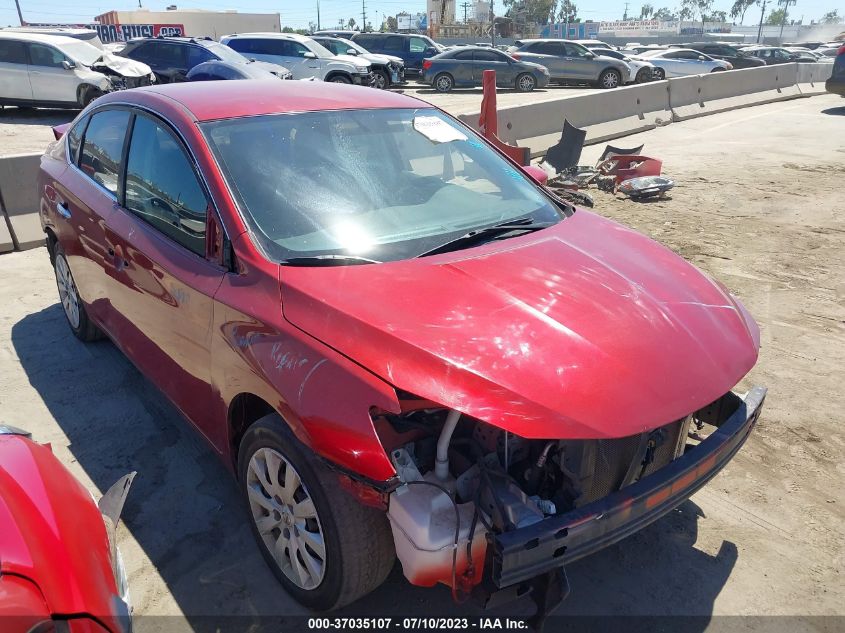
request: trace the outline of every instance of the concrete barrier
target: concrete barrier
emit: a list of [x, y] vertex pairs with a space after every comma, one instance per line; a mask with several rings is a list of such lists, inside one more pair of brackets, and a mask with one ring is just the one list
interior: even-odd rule
[[[498, 110], [499, 136], [504, 141], [530, 147], [532, 151], [532, 156], [541, 155], [560, 138], [564, 120], [587, 131], [586, 143], [595, 143], [656, 127], [671, 122], [668, 95], [668, 82], [662, 81], [556, 100], [502, 108]], [[478, 116], [474, 114], [459, 117], [466, 123], [477, 129]]]
[[807, 96], [822, 94], [826, 92], [825, 87], [826, 80], [830, 78], [833, 68], [833, 64], [829, 63], [799, 63], [797, 66], [797, 77], [796, 84], [801, 94]]
[[[11, 229], [11, 239], [16, 250], [24, 250], [42, 245], [44, 241], [44, 234], [41, 228], [38, 214], [39, 204], [36, 186], [41, 154], [23, 154], [0, 157], [0, 201], [4, 218], [3, 224]], [[0, 246], [5, 237], [0, 233]]]
[[673, 119], [679, 121], [747, 106], [756, 105], [802, 96], [796, 84], [798, 64], [782, 64], [778, 65], [734, 71], [719, 72], [669, 80], [669, 98]]
[[10, 233], [5, 216], [0, 210], [0, 254], [14, 250], [14, 243]]

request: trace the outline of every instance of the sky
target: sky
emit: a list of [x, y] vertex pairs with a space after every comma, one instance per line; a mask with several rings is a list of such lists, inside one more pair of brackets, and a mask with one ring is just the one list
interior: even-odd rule
[[[175, 4], [180, 8], [200, 8], [212, 10], [236, 9], [241, 12], [277, 12], [281, 14], [282, 26], [307, 29], [309, 21], [316, 21], [318, 0], [239, 0], [245, 4], [224, 0], [141, 0], [144, 7], [153, 10], [163, 10], [168, 4]], [[73, 0], [67, 4], [54, 0], [19, 0], [25, 20], [29, 22], [93, 22], [93, 16], [112, 10], [130, 10], [137, 7], [137, 0]], [[326, 28], [336, 26], [341, 19], [353, 18], [360, 24], [361, 18], [362, 0], [320, 0], [321, 27]], [[394, 15], [402, 11], [413, 13], [425, 11], [425, 0], [366, 0], [368, 20], [376, 27], [380, 25], [384, 16]], [[581, 19], [602, 20], [621, 19], [625, 10], [626, 0], [605, 0], [597, 1], [575, 0]], [[840, 14], [845, 13], [842, 0], [799, 0], [790, 10], [790, 15], [797, 19], [803, 16], [805, 25], [834, 9], [839, 9]], [[14, 0], [0, 0], [0, 26], [17, 25], [18, 21]], [[680, 0], [648, 0], [656, 8], [666, 6], [672, 8], [680, 4]], [[714, 0], [714, 10], [729, 10], [734, 0]], [[629, 15], [638, 15], [642, 1], [629, 1], [628, 6]], [[746, 17], [746, 25], [755, 22], [753, 15], [759, 16], [759, 9], [752, 7]], [[503, 11], [502, 0], [495, 0], [494, 10], [498, 13]]]

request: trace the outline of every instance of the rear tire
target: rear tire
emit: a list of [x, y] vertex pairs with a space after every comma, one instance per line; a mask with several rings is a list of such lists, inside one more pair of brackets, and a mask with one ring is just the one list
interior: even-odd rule
[[598, 86], [603, 89], [613, 89], [619, 87], [621, 84], [621, 74], [616, 69], [606, 69], [599, 75]]
[[642, 68], [637, 74], [635, 80], [636, 83], [645, 83], [651, 80], [654, 76], [653, 72], [648, 68]]
[[102, 338], [102, 333], [90, 320], [80, 298], [64, 252], [59, 243], [55, 242], [53, 249], [53, 262], [59, 296], [67, 321], [74, 335], [84, 342], [92, 342]]
[[277, 413], [262, 417], [247, 430], [240, 445], [238, 459], [239, 486], [249, 513], [251, 528], [266, 562], [288, 593], [306, 607], [321, 611], [336, 609], [357, 600], [381, 585], [388, 575], [395, 561], [395, 551], [390, 526], [383, 512], [362, 505], [341, 489], [336, 475], [323, 465], [310, 450], [297, 440]]
[[447, 93], [453, 89], [454, 83], [452, 76], [447, 73], [440, 73], [434, 79], [432, 85], [438, 92]]
[[518, 92], [532, 92], [536, 87], [537, 82], [535, 77], [530, 73], [522, 73], [515, 79], [515, 87]]
[[664, 80], [666, 79], [665, 70], [661, 68], [656, 68], [653, 72], [653, 76], [656, 81]]

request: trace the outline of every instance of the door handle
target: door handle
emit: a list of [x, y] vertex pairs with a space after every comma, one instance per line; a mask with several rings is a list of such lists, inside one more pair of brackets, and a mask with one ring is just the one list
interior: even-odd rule
[[71, 212], [66, 204], [62, 202], [58, 202], [56, 205], [56, 210], [59, 215], [66, 219], [71, 218]]

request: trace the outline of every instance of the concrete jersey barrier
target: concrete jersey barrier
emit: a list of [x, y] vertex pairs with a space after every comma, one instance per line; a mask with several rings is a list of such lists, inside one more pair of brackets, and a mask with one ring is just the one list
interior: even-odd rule
[[[41, 154], [23, 154], [0, 157], [0, 202], [2, 206], [3, 220], [2, 224], [6, 231], [0, 230], [0, 251], [11, 250], [10, 245], [17, 250], [24, 250], [44, 244], [44, 234], [41, 227], [38, 213], [39, 203], [36, 186]], [[7, 239], [6, 233], [10, 233]]]
[[797, 65], [797, 78], [796, 83], [801, 94], [807, 96], [822, 94], [826, 92], [825, 85], [826, 80], [829, 79], [832, 74], [834, 64], [828, 63], [801, 63]]
[[797, 77], [796, 64], [782, 64], [771, 66], [733, 71], [719, 72], [669, 80], [669, 97], [673, 120], [679, 121], [747, 106], [794, 98], [802, 95], [796, 84]]

